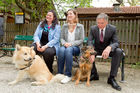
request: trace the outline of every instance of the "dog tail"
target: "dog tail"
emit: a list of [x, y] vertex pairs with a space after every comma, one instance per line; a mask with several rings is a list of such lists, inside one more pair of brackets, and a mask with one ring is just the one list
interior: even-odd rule
[[64, 76], [66, 75], [60, 74], [58, 74], [54, 76], [50, 81], [50, 83], [59, 82], [66, 77]]

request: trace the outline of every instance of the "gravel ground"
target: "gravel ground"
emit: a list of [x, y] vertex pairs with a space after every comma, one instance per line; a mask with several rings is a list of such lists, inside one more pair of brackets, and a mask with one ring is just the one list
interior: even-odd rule
[[[31, 82], [30, 79], [25, 79], [17, 84], [13, 86], [9, 86], [8, 83], [9, 82], [15, 79], [16, 75], [17, 75], [17, 71], [14, 66], [12, 63], [11, 65], [12, 59], [11, 57], [3, 57], [1, 58], [0, 59], [0, 93], [140, 93], [140, 69], [136, 69], [130, 68], [130, 66], [129, 65], [125, 65], [125, 81], [126, 82], [122, 83], [119, 82], [120, 78], [120, 69], [119, 69], [118, 75], [116, 79], [117, 80], [119, 85], [122, 87], [122, 91], [117, 91], [110, 86], [111, 85], [106, 84], [110, 69], [110, 63], [108, 62], [97, 62], [97, 67], [100, 78], [100, 80], [98, 81], [91, 81], [91, 86], [89, 87], [85, 86], [86, 82], [80, 82], [80, 84], [76, 86], [72, 81], [66, 84], [55, 83], [53, 84], [47, 84], [43, 86], [31, 86]], [[54, 75], [57, 71], [57, 65], [55, 61], [54, 64]], [[75, 72], [76, 68], [73, 68], [73, 72]]]

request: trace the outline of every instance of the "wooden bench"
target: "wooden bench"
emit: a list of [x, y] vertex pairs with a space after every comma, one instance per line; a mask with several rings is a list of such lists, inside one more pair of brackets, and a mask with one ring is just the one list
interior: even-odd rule
[[[6, 56], [12, 56], [12, 54], [15, 49], [15, 45], [17, 40], [28, 41], [33, 41], [33, 36], [31, 35], [16, 35], [14, 38], [13, 42], [10, 44], [5, 43], [1, 46], [0, 50], [3, 51], [2, 55], [0, 57]], [[9, 54], [10, 51], [10, 55]], [[3, 46], [4, 46], [4, 47], [3, 48]], [[11, 47], [8, 47], [9, 46]]]
[[[121, 72], [121, 81], [119, 82], [124, 82], [124, 64], [125, 58], [125, 54], [123, 50], [124, 49], [121, 49], [123, 54], [123, 56], [121, 60], [121, 66], [120, 64]], [[88, 37], [85, 37], [83, 43], [85, 45], [87, 45], [88, 41]], [[97, 55], [96, 58], [103, 59], [101, 55]], [[109, 57], [110, 60], [112, 57]], [[93, 42], [94, 44], [94, 39]]]

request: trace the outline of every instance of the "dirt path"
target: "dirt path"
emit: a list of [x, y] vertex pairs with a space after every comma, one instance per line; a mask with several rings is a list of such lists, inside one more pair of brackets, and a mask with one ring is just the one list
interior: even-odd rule
[[[17, 73], [16, 69], [15, 69], [13, 64], [11, 64], [12, 59], [10, 58], [12, 57], [2, 57], [4, 58], [0, 58], [0, 93], [140, 93], [140, 69], [133, 69], [129, 67], [131, 66], [125, 66], [125, 78], [126, 82], [124, 83], [122, 83], [118, 82], [120, 86], [122, 87], [122, 92], [114, 90], [111, 86], [106, 83], [109, 74], [110, 68], [110, 64], [108, 63], [101, 62], [100, 64], [98, 61], [97, 66], [98, 71], [100, 78], [100, 80], [98, 81], [91, 81], [91, 86], [89, 87], [85, 86], [86, 82], [79, 82], [81, 83], [77, 86], [74, 85], [75, 82], [70, 82], [67, 84], [63, 84], [57, 83], [53, 84], [49, 84], [42, 86], [32, 86], [30, 85], [31, 81], [28, 79], [26, 79], [20, 82], [16, 85], [12, 86], [8, 86], [8, 82], [9, 82], [15, 79]], [[118, 73], [117, 80], [118, 81], [120, 80], [120, 68]], [[55, 61], [54, 68], [56, 74], [57, 68], [56, 63]], [[76, 68], [73, 68], [73, 72], [74, 72]]]

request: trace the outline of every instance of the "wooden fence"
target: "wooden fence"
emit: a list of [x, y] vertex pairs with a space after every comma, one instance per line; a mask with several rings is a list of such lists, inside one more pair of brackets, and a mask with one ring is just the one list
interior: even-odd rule
[[[126, 54], [126, 62], [129, 63], [133, 63], [140, 62], [140, 18], [111, 18], [109, 22], [111, 24], [115, 25], [117, 28], [117, 32], [120, 42], [120, 47], [123, 48]], [[14, 24], [7, 24], [6, 31], [4, 36], [4, 40], [2, 41], [8, 42], [12, 42], [15, 35], [33, 35], [35, 31], [37, 26], [40, 23], [36, 22], [38, 23], [33, 23], [20, 25]], [[95, 19], [96, 18], [90, 19], [86, 18], [84, 19], [80, 19], [79, 22], [84, 25], [85, 32], [85, 36], [88, 36], [90, 27], [91, 25], [95, 25], [96, 24]], [[61, 26], [65, 23], [65, 19], [60, 19], [60, 21], [59, 21]]]

